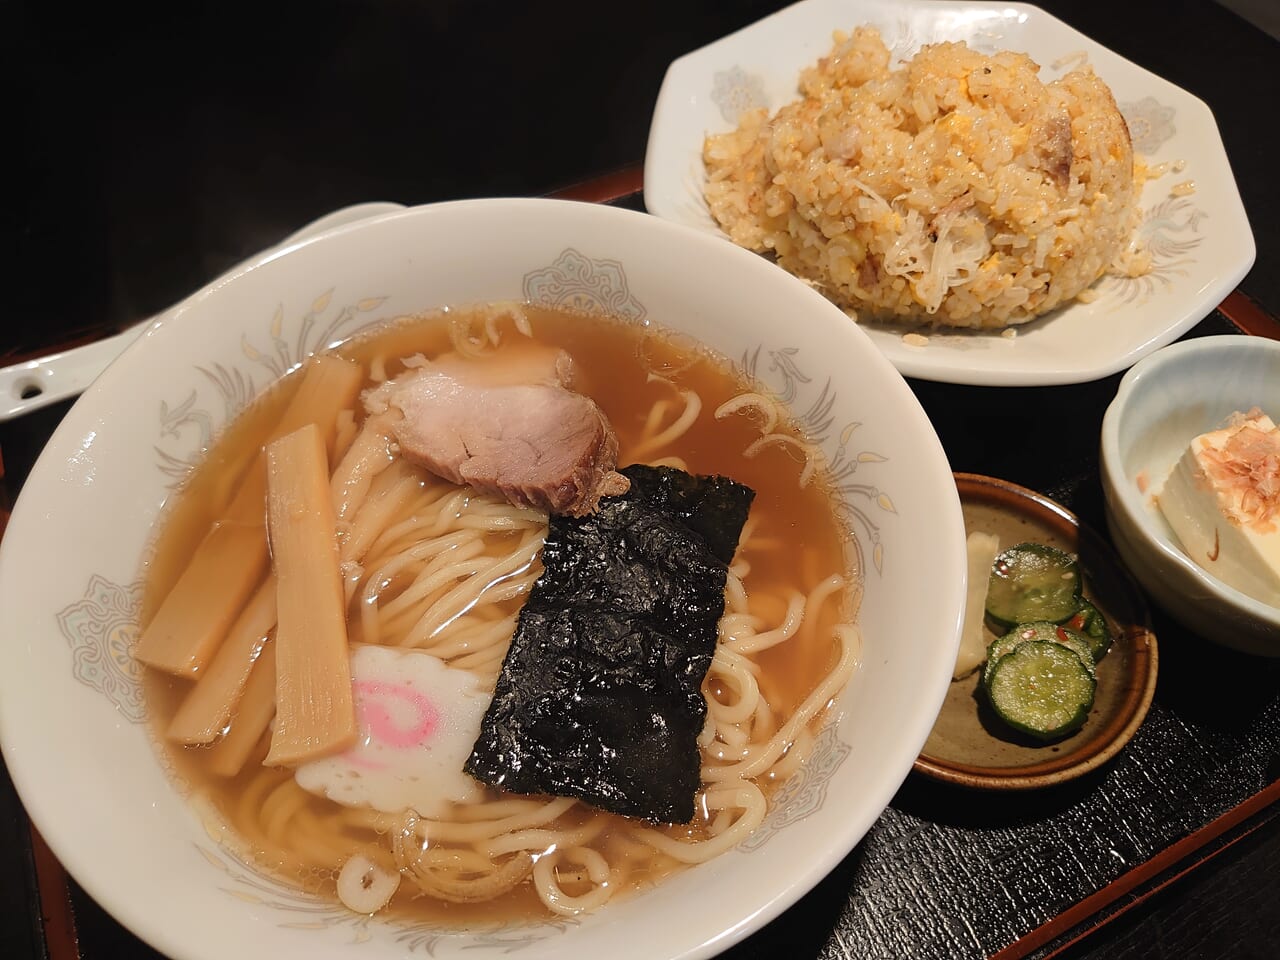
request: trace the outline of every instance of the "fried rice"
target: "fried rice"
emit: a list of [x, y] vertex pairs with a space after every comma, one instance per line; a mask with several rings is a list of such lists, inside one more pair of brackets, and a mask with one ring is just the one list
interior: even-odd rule
[[999, 328], [1028, 321], [1078, 296], [1110, 268], [1132, 275], [1143, 268], [1132, 246], [1141, 176], [1124, 120], [1107, 85], [1086, 67], [1046, 84], [1028, 55], [1009, 51], [987, 56], [957, 42], [928, 45], [898, 69], [890, 70], [890, 54], [875, 28], [861, 27], [848, 36], [837, 33], [831, 53], [800, 75], [800, 98], [770, 116], [763, 108], [746, 113], [735, 130], [706, 138], [703, 153], [708, 178], [704, 193], [711, 213], [734, 242], [769, 256], [860, 318], [914, 320], [955, 327]]

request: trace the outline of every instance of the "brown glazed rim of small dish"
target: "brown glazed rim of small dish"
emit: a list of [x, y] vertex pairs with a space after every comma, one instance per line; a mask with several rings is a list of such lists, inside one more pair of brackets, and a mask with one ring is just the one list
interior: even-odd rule
[[1132, 647], [1132, 667], [1125, 681], [1124, 697], [1114, 717], [1077, 748], [1044, 762], [1014, 767], [987, 767], [939, 759], [922, 753], [915, 761], [912, 769], [929, 777], [964, 786], [1001, 790], [1031, 789], [1054, 785], [1076, 778], [1103, 765], [1122, 749], [1143, 722], [1154, 697], [1158, 668], [1158, 651], [1142, 592], [1109, 545], [1066, 508], [1038, 492], [998, 478], [958, 472], [954, 474], [961, 500], [982, 500], [1029, 516], [1054, 529], [1065, 542], [1074, 543], [1078, 551], [1102, 560], [1120, 580], [1142, 622], [1124, 624], [1126, 640]]

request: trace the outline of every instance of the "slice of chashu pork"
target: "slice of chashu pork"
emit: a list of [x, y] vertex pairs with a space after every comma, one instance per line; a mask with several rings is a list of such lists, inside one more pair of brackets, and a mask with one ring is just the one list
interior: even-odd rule
[[594, 512], [601, 497], [624, 494], [630, 486], [626, 477], [617, 472], [617, 440], [602, 410], [588, 397], [570, 390], [574, 365], [566, 351], [529, 345], [508, 348], [492, 359], [472, 360], [453, 354], [429, 361], [419, 357], [407, 361], [407, 372], [365, 394], [364, 404], [370, 415], [385, 417], [403, 458], [453, 482], [502, 497], [512, 504], [542, 509], [556, 515], [583, 516]]

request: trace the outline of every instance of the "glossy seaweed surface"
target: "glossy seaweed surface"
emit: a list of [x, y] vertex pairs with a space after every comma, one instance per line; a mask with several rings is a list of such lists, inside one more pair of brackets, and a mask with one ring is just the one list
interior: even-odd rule
[[705, 720], [706, 704], [700, 689], [715, 650], [718, 621], [723, 613], [726, 573], [754, 495], [749, 488], [722, 477], [696, 477], [679, 470], [635, 465], [621, 471], [632, 481], [628, 494], [604, 500], [596, 514], [582, 518], [553, 517], [543, 552], [544, 570], [525, 603], [479, 736], [465, 769], [478, 779], [511, 792], [576, 797], [603, 809], [656, 822], [690, 822], [701, 764], [696, 740]]

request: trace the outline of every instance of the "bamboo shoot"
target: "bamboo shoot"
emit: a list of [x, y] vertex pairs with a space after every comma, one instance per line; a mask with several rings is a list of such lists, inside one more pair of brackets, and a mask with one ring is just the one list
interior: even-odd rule
[[[259, 456], [248, 472], [225, 515], [195, 551], [187, 567], [137, 641], [133, 655], [138, 661], [173, 674], [194, 676], [202, 670], [222, 642], [235, 619], [260, 582], [267, 565], [265, 522], [266, 472], [263, 457]], [[267, 442], [291, 434], [306, 424], [318, 424], [326, 447], [334, 442], [338, 414], [353, 405], [364, 377], [362, 367], [338, 357], [326, 356], [313, 359], [303, 371], [301, 384]]]
[[266, 765], [292, 765], [343, 750], [354, 742], [357, 732], [351, 684], [344, 591], [340, 570], [335, 520], [324, 437], [319, 429], [310, 424], [266, 447], [268, 529], [277, 584], [276, 681], [276, 721]]
[[211, 743], [224, 730], [247, 681], [254, 663], [276, 622], [276, 586], [274, 577], [269, 575], [232, 626], [226, 638], [195, 685], [187, 694], [173, 718], [167, 731], [169, 740], [190, 744]]
[[228, 732], [208, 750], [207, 768], [217, 776], [232, 777], [239, 773], [265, 734], [275, 713], [275, 688], [276, 682], [274, 641], [268, 641], [254, 663], [238, 703]]
[[266, 545], [261, 527], [219, 522], [203, 540], [176, 584], [141, 636], [134, 650], [135, 658], [148, 665], [174, 674], [193, 676], [202, 668], [223, 640], [241, 608], [261, 581], [268, 565]]

